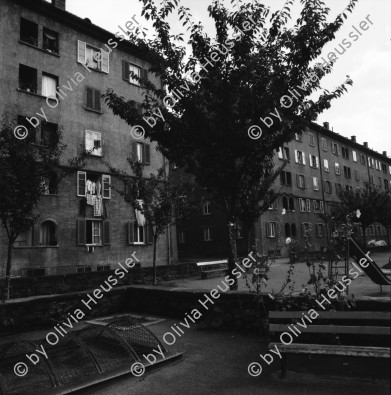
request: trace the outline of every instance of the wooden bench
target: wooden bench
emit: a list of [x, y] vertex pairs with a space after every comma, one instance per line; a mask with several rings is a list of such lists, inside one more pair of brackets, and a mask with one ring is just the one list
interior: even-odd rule
[[228, 260], [218, 260], [220, 261], [215, 261], [197, 262], [197, 266], [200, 267], [201, 271], [201, 279], [203, 279], [207, 278], [207, 274], [209, 273], [218, 272], [223, 272], [225, 275], [228, 271]]
[[[279, 342], [271, 342], [268, 347], [271, 349], [277, 346], [281, 354], [281, 378], [285, 377], [286, 373], [286, 354], [295, 354], [332, 355], [357, 357], [390, 358], [390, 347], [380, 347], [348, 345], [308, 344], [299, 343], [301, 334], [296, 338], [288, 328], [288, 324], [295, 324], [299, 331], [305, 333], [365, 335], [390, 336], [391, 331], [390, 324], [390, 312], [340, 311], [318, 311], [319, 317], [313, 319], [311, 324], [304, 318], [307, 328], [300, 327], [295, 322], [302, 322], [303, 311], [269, 311], [269, 329], [271, 336], [279, 335], [285, 331], [293, 336], [293, 341], [290, 345]], [[321, 322], [327, 320], [327, 322], [322, 324]], [[339, 324], [333, 324], [336, 320]]]

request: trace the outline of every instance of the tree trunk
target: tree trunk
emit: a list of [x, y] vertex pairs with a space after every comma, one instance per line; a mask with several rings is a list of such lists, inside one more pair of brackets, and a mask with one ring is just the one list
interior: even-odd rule
[[237, 278], [236, 277], [232, 272], [235, 267], [236, 267], [235, 262], [238, 262], [237, 249], [236, 239], [234, 230], [235, 226], [234, 224], [230, 223], [228, 223], [228, 234], [230, 247], [229, 264], [229, 272], [230, 278], [234, 279], [234, 284], [230, 286], [230, 290], [237, 290], [238, 286]]
[[157, 237], [154, 236], [153, 239], [153, 285], [157, 285], [156, 264], [156, 255], [157, 241]]
[[10, 298], [10, 278], [11, 270], [12, 250], [12, 244], [14, 244], [10, 241], [9, 240], [8, 245], [7, 261], [6, 266], [6, 300], [9, 300]]

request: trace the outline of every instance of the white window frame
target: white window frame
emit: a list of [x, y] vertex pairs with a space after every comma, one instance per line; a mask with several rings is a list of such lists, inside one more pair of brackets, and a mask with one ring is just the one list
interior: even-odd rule
[[[138, 75], [138, 78], [141, 78], [141, 72], [142, 68], [141, 67], [131, 63], [128, 63], [129, 67], [129, 72], [132, 72]], [[129, 74], [129, 82], [135, 85], [140, 86], [140, 81], [135, 79]]]
[[296, 163], [303, 165], [307, 164], [306, 163], [305, 158], [305, 153], [303, 151], [295, 150], [295, 157]]
[[340, 175], [341, 174], [340, 172], [340, 168], [339, 163], [335, 163], [335, 173], [336, 175]]
[[337, 143], [333, 142], [331, 143], [332, 153], [337, 156], [339, 155], [339, 148]]
[[[97, 48], [94, 46], [80, 40], [78, 40], [77, 47], [77, 62], [82, 64], [88, 67], [93, 70], [97, 70], [109, 74], [109, 57], [110, 53], [101, 49]], [[100, 60], [95, 59], [96, 56], [93, 56], [93, 60], [97, 63], [98, 67], [90, 67], [87, 63], [87, 50], [94, 51], [97, 53], [100, 53]]]
[[319, 181], [318, 177], [313, 177], [313, 187], [314, 191], [319, 191]]
[[306, 210], [307, 212], [311, 212], [311, 201], [310, 199], [306, 199]]
[[[90, 155], [97, 156], [101, 157], [103, 153], [102, 147], [103, 145], [102, 136], [101, 132], [92, 131], [90, 130], [86, 130], [85, 133], [85, 147], [86, 151], [91, 151]], [[95, 145], [95, 141], [99, 142], [100, 143]], [[96, 145], [100, 147], [99, 148], [95, 148]]]
[[324, 170], [325, 172], [329, 172], [330, 171], [329, 168], [329, 163], [328, 159], [324, 159]]
[[305, 199], [301, 198], [299, 198], [299, 208], [300, 212], [306, 212], [306, 206]]
[[276, 234], [277, 224], [276, 222], [268, 222], [267, 225], [267, 237], [270, 238], [276, 238]]
[[[145, 245], [146, 243], [146, 226], [139, 226], [135, 221], [133, 225], [134, 226], [133, 231], [133, 244], [138, 245]], [[143, 239], [142, 240], [142, 241], [139, 240]]]
[[357, 154], [355, 150], [352, 150], [352, 155], [353, 161], [357, 163]]

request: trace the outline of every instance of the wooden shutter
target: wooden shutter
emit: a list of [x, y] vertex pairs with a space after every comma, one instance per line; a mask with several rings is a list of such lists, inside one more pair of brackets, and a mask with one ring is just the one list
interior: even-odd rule
[[145, 228], [145, 235], [146, 241], [144, 241], [148, 244], [152, 244], [153, 242], [153, 229], [151, 224], [146, 224], [144, 228]]
[[86, 64], [86, 43], [79, 40], [78, 41], [78, 51], [77, 58], [79, 63]]
[[101, 94], [100, 90], [95, 89], [94, 92], [94, 104], [93, 108], [98, 111], [101, 111]]
[[92, 131], [86, 130], [85, 139], [85, 147], [86, 151], [91, 151], [94, 147], [94, 132]]
[[316, 168], [319, 168], [319, 158], [320, 157], [316, 156]]
[[144, 163], [146, 164], [150, 164], [150, 146], [149, 144], [145, 144], [144, 147]]
[[303, 164], [306, 165], [305, 154], [306, 153], [302, 152]]
[[141, 69], [141, 79], [145, 81], [144, 82], [148, 81], [148, 69], [142, 68]]
[[279, 147], [278, 152], [278, 157], [279, 159], [283, 159], [283, 156], [282, 147]]
[[134, 242], [134, 222], [128, 222], [128, 244], [133, 244]]
[[298, 151], [296, 149], [295, 152], [295, 162], [298, 163], [299, 163], [298, 155]]
[[77, 196], [86, 196], [86, 172], [78, 171], [77, 174]]
[[77, 245], [85, 245], [86, 243], [86, 220], [84, 219], [79, 219], [81, 220], [77, 220]]
[[110, 245], [111, 235], [110, 222], [108, 221], [103, 221], [103, 245]]
[[123, 60], [122, 63], [122, 77], [125, 81], [129, 82], [130, 78], [129, 67], [129, 63], [127, 61]]
[[132, 156], [134, 160], [138, 160], [137, 151], [137, 142], [132, 142]]
[[102, 175], [102, 195], [104, 199], [111, 199], [111, 186], [110, 188], [111, 180], [111, 176], [109, 175]]
[[105, 51], [102, 48], [101, 50], [101, 71], [104, 72], [108, 74], [109, 72], [109, 52]]
[[307, 181], [306, 176], [303, 175], [304, 187], [305, 188], [307, 188]]
[[91, 87], [86, 87], [86, 107], [89, 108], [93, 109], [94, 108], [93, 95], [94, 89], [90, 88]]

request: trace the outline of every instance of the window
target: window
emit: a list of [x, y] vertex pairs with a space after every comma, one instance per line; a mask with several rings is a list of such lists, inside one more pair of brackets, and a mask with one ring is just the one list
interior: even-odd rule
[[389, 181], [386, 179], [384, 179], [384, 187], [386, 190], [390, 189], [389, 186]]
[[301, 198], [299, 198], [299, 206], [300, 212], [306, 212], [306, 207], [305, 200]]
[[374, 166], [374, 162], [373, 158], [368, 157], [368, 164], [370, 168], [373, 168]]
[[357, 162], [357, 155], [356, 151], [352, 150], [352, 155], [354, 163], [355, 162]]
[[311, 224], [309, 223], [302, 223], [302, 235], [305, 239], [306, 238], [311, 236]]
[[13, 245], [15, 247], [21, 247], [32, 246], [33, 244], [33, 229], [31, 228], [24, 232], [19, 234], [15, 241]]
[[360, 155], [360, 162], [362, 165], [366, 165], [366, 160], [365, 155], [361, 154]]
[[276, 222], [268, 222], [270, 223], [266, 223], [266, 233], [267, 237], [271, 238], [275, 238], [276, 236]]
[[319, 205], [317, 200], [313, 200], [313, 212], [315, 213], [319, 213]]
[[18, 118], [18, 124], [24, 126], [28, 131], [28, 135], [30, 136], [34, 136], [34, 137], [33, 141], [36, 142], [37, 136], [37, 131], [35, 127], [28, 121], [29, 117], [19, 115]]
[[55, 147], [58, 143], [58, 125], [50, 122], [42, 121], [40, 127], [41, 125], [41, 132], [40, 145], [50, 147]]
[[97, 195], [102, 194], [103, 199], [111, 199], [111, 175], [99, 175], [91, 173], [87, 173], [82, 171], [77, 171], [77, 196], [81, 196], [83, 197], [87, 196], [87, 192], [91, 195]]
[[356, 168], [354, 171], [355, 180], [358, 181], [360, 180], [360, 176], [358, 171]]
[[340, 172], [340, 168], [339, 163], [335, 163], [335, 173], [336, 175], [340, 175], [341, 174]]
[[244, 226], [242, 223], [238, 223], [237, 227], [237, 231], [236, 233], [237, 239], [243, 239], [245, 237]]
[[324, 159], [324, 170], [325, 172], [329, 172], [329, 163], [327, 159]]
[[319, 203], [320, 214], [321, 213], [323, 214], [325, 211], [324, 207], [324, 203], [325, 202], [321, 201]]
[[314, 191], [319, 191], [319, 179], [317, 177], [313, 177], [313, 187]]
[[336, 193], [341, 192], [342, 190], [342, 184], [338, 183], [335, 183]]
[[270, 204], [269, 209], [270, 210], [277, 210], [277, 200], [275, 200]]
[[290, 158], [290, 154], [289, 149], [288, 147], [283, 147], [283, 159], [288, 160], [289, 162]]
[[391, 165], [389, 165], [389, 174], [391, 174]]
[[44, 27], [43, 30], [43, 49], [53, 53], [58, 54], [59, 52], [59, 44], [58, 33]]
[[309, 145], [311, 146], [315, 146], [315, 142], [314, 135], [313, 133], [309, 133]]
[[56, 229], [56, 225], [53, 221], [49, 220], [46, 220], [41, 224], [40, 229], [40, 246], [57, 246]]
[[287, 172], [283, 171], [280, 174], [280, 179], [281, 185], [292, 186], [292, 177], [291, 172]]
[[78, 40], [78, 54], [77, 61], [82, 64], [92, 69], [104, 72], [109, 74], [109, 52], [107, 52], [89, 45], [82, 41]]
[[336, 143], [332, 142], [331, 144], [332, 148], [332, 153], [335, 155], [339, 155], [338, 145]]
[[52, 98], [56, 98], [57, 94], [56, 90], [59, 83], [58, 81], [58, 77], [46, 73], [42, 73], [42, 88], [41, 95], [47, 97]]
[[344, 176], [347, 178], [351, 178], [351, 171], [350, 167], [344, 166]]
[[37, 93], [37, 70], [33, 68], [20, 64], [19, 67], [19, 89], [29, 92], [33, 93]]
[[153, 241], [152, 227], [151, 226], [146, 224], [142, 226], [139, 225], [137, 221], [133, 221], [135, 222], [128, 222], [128, 244], [132, 244], [131, 245], [135, 244], [142, 245], [151, 244]]
[[[135, 85], [139, 86], [141, 82], [137, 79], [145, 80], [148, 80], [148, 70], [136, 65], [123, 60], [122, 63], [122, 71], [123, 79], [128, 82]], [[138, 79], [134, 78], [135, 77], [139, 78]]]
[[352, 194], [353, 190], [353, 187], [352, 186], [346, 185], [346, 190], [347, 192], [351, 192]]
[[102, 143], [101, 134], [102, 133], [93, 131], [87, 130], [86, 129], [85, 138], [85, 150], [89, 152], [89, 154], [96, 156], [102, 156]]
[[109, 221], [94, 220], [86, 219], [81, 219], [77, 221], [77, 245], [110, 245], [110, 225]]
[[211, 201], [207, 200], [202, 203], [202, 215], [208, 215], [212, 214], [212, 205]]
[[327, 151], [327, 140], [325, 138], [321, 138], [321, 146], [322, 150]]
[[144, 164], [150, 164], [150, 146], [151, 145], [138, 142], [133, 142], [132, 145], [133, 157], [138, 159], [137, 160]]
[[295, 140], [298, 141], [302, 141], [302, 133], [295, 133]]
[[303, 152], [295, 150], [295, 159], [296, 163], [298, 163], [303, 165], [307, 164], [305, 162], [305, 156]]
[[183, 230], [179, 230], [178, 235], [178, 243], [181, 243], [182, 244], [186, 242], [185, 233], [185, 231]]
[[294, 200], [291, 196], [291, 198], [289, 198], [289, 210], [294, 211], [295, 207], [294, 206]]
[[325, 235], [324, 228], [324, 224], [316, 224], [316, 236], [319, 238], [323, 238]]
[[382, 170], [386, 175], [387, 171], [387, 166], [386, 165], [382, 163], [381, 166]]
[[303, 189], [306, 188], [306, 179], [304, 175], [297, 175], [297, 185], [298, 187]]
[[317, 156], [313, 155], [309, 155], [310, 167], [315, 168], [319, 168], [319, 158]]
[[20, 21], [20, 40], [26, 43], [30, 44], [34, 46], [38, 46], [38, 26], [37, 24], [23, 18], [21, 18]]
[[58, 192], [58, 180], [57, 175], [54, 171], [53, 173], [49, 175], [49, 176], [42, 179], [42, 186], [43, 194], [46, 195], [56, 195]]
[[202, 240], [205, 242], [212, 241], [212, 232], [211, 227], [205, 227], [203, 228], [202, 229]]
[[306, 210], [307, 212], [311, 212], [311, 203], [310, 199], [306, 199]]
[[288, 202], [288, 198], [287, 197], [283, 197], [283, 208], [287, 210], [289, 210]]
[[286, 223], [284, 229], [285, 227], [285, 237], [290, 237], [291, 235], [291, 227], [289, 223]]
[[87, 109], [92, 110], [99, 112], [102, 112], [101, 101], [101, 91], [90, 87], [86, 87], [85, 92], [86, 90], [86, 101], [85, 105]]
[[98, 271], [96, 272], [109, 271], [111, 270], [111, 266], [109, 265], [106, 265], [102, 266], [97, 266], [96, 270]]
[[382, 181], [381, 177], [378, 177], [378, 184], [380, 188], [382, 185]]
[[291, 235], [292, 237], [296, 237], [297, 235], [296, 226], [295, 224], [291, 224]]
[[332, 192], [332, 185], [330, 181], [326, 180], [325, 183], [325, 193], [331, 194]]
[[349, 159], [349, 152], [348, 148], [344, 147], [341, 148], [342, 153], [342, 157], [346, 159]]
[[375, 167], [377, 170], [381, 170], [381, 165], [380, 161], [376, 160], [375, 161]]

